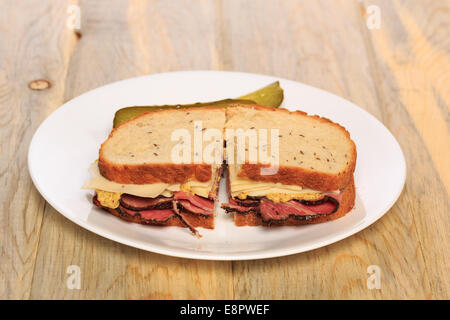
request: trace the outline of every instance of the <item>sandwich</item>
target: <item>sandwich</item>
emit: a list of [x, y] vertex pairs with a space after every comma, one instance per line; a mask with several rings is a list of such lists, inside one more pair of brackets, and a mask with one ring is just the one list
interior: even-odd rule
[[[275, 129], [278, 139], [262, 139], [258, 136], [258, 149], [266, 153], [270, 161], [277, 157], [276, 162], [263, 162], [258, 158], [252, 162], [248, 154], [255, 147], [249, 145], [249, 139], [245, 140], [245, 149], [246, 155], [244, 161], [237, 161], [237, 144], [235, 135], [226, 140], [227, 150], [227, 183], [230, 202], [222, 205], [226, 212], [234, 214], [235, 226], [253, 226], [257, 225], [272, 226], [299, 225], [323, 222], [341, 217], [353, 208], [355, 197], [355, 189], [353, 175], [356, 162], [356, 147], [345, 128], [324, 118], [309, 115], [300, 111], [291, 112], [287, 110], [260, 106], [234, 106], [227, 108], [225, 130], [254, 130], [259, 136], [261, 130]], [[263, 172], [271, 166], [272, 172]]]
[[219, 182], [223, 172], [227, 175], [228, 202], [222, 205], [223, 210], [232, 215], [236, 226], [280, 226], [319, 223], [342, 217], [353, 208], [355, 197], [355, 189], [353, 175], [356, 162], [356, 147], [345, 128], [327, 119], [309, 115], [303, 112], [256, 105], [236, 105], [225, 107], [200, 107], [158, 110], [142, 114], [115, 127], [100, 148], [98, 159], [90, 167], [91, 178], [83, 188], [95, 190], [92, 203], [108, 212], [127, 221], [150, 225], [187, 227], [198, 236], [197, 227], [213, 229]]
[[[214, 229], [214, 209], [222, 168], [222, 157], [223, 143], [220, 130], [215, 136], [211, 135], [209, 145], [214, 146], [220, 161], [205, 162], [195, 147], [198, 134], [208, 129], [223, 128], [225, 121], [224, 108], [203, 107], [201, 108], [161, 110], [145, 113], [114, 128], [107, 139], [101, 146], [98, 159], [90, 167], [91, 178], [83, 188], [95, 190], [93, 201], [95, 205], [122, 219], [137, 223], [151, 225], [186, 227], [198, 235], [196, 228], [200, 227]], [[175, 150], [184, 151], [174, 155]]]

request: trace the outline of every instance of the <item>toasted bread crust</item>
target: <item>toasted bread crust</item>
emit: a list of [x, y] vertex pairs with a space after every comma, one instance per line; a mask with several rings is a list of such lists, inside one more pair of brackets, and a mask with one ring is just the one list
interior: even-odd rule
[[269, 226], [291, 226], [298, 225], [315, 224], [337, 219], [343, 216], [349, 212], [353, 208], [355, 200], [355, 188], [353, 178], [352, 178], [351, 182], [345, 189], [343, 193], [339, 208], [335, 213], [329, 215], [323, 216], [319, 216], [315, 218], [307, 220], [299, 220], [294, 217], [290, 217], [286, 220], [278, 222], [272, 222], [268, 224], [263, 223], [262, 219], [259, 214], [255, 213], [241, 214], [234, 213], [234, 221], [236, 226], [256, 226], [260, 225]]
[[100, 155], [98, 162], [99, 171], [102, 176], [111, 181], [124, 184], [140, 184], [165, 183], [171, 184], [184, 183], [190, 180], [196, 180], [202, 182], [207, 182], [211, 180], [212, 174], [212, 166], [208, 164], [150, 164], [128, 165], [122, 165], [111, 163], [103, 158]]
[[208, 229], [214, 229], [214, 215], [208, 216], [201, 215], [197, 214], [193, 214], [183, 210], [181, 210], [183, 217], [191, 226], [196, 227], [200, 227]]
[[307, 116], [332, 125], [343, 131], [351, 143], [352, 147], [352, 151], [349, 157], [349, 163], [346, 170], [336, 175], [321, 172], [297, 167], [287, 166], [280, 165], [276, 174], [270, 175], [261, 175], [261, 168], [268, 167], [268, 165], [258, 164], [251, 164], [247, 163], [243, 164], [237, 174], [239, 178], [244, 178], [256, 181], [260, 181], [274, 183], [279, 183], [289, 185], [298, 185], [304, 188], [308, 188], [321, 191], [333, 191], [342, 189], [349, 184], [353, 177], [353, 173], [355, 169], [357, 156], [356, 147], [347, 130], [342, 126], [326, 118], [315, 115], [309, 115], [302, 111], [290, 111], [286, 109], [255, 105], [239, 105], [240, 107], [251, 108], [261, 110], [283, 112], [287, 114], [295, 114]]
[[260, 181], [274, 183], [279, 183], [287, 185], [298, 185], [302, 187], [325, 192], [343, 189], [350, 181], [353, 177], [354, 168], [355, 168], [354, 164], [345, 171], [337, 175], [314, 171], [296, 167], [280, 166], [277, 173], [273, 175], [260, 175], [261, 168], [266, 167], [268, 165], [254, 164], [250, 164], [246, 163], [241, 166], [241, 170], [237, 173], [238, 177], [256, 181]]

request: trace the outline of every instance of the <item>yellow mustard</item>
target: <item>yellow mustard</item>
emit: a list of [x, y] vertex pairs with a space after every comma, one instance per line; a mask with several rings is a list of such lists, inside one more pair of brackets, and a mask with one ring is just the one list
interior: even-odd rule
[[105, 191], [96, 189], [97, 197], [97, 199], [100, 203], [103, 206], [114, 209], [118, 207], [120, 203], [120, 200], [122, 193]]

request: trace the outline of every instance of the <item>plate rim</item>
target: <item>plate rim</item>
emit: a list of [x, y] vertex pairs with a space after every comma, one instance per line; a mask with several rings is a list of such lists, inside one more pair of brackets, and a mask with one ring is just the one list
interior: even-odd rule
[[[47, 116], [39, 125], [33, 135], [28, 147], [27, 164], [29, 173], [34, 185], [42, 197], [61, 215], [83, 228], [98, 235], [118, 243], [143, 250], [173, 257], [202, 260], [227, 261], [254, 260], [281, 257], [299, 253], [306, 252], [338, 242], [351, 236], [370, 226], [377, 221], [387, 213], [397, 201], [403, 191], [406, 180], [407, 169], [406, 162], [403, 151], [398, 141], [386, 126], [370, 113], [352, 102], [331, 92], [301, 82], [280, 77], [262, 74], [231, 71], [201, 70], [184, 70], [182, 71], [177, 71], [157, 73], [128, 78], [112, 82], [92, 89], [81, 94], [65, 102]], [[330, 238], [319, 240], [313, 243], [300, 248], [296, 247], [284, 249], [272, 249], [265, 251], [253, 251], [241, 253], [225, 253], [221, 254], [216, 252], [197, 251], [186, 249], [161, 248], [150, 244], [144, 244], [90, 225], [89, 223], [75, 216], [70, 216], [61, 208], [43, 193], [41, 186], [38, 182], [32, 167], [32, 152], [35, 145], [38, 134], [44, 125], [56, 114], [66, 107], [68, 103], [90, 94], [97, 89], [101, 89], [120, 84], [120, 83], [163, 75], [191, 74], [193, 73], [217, 73], [250, 76], [265, 77], [269, 79], [296, 83], [306, 87], [310, 90], [315, 90], [323, 94], [331, 95], [336, 99], [343, 100], [348, 103], [357, 108], [364, 114], [383, 128], [388, 133], [400, 155], [402, 169], [401, 176], [402, 181], [394, 196], [390, 202], [375, 216], [346, 231], [334, 235]]]

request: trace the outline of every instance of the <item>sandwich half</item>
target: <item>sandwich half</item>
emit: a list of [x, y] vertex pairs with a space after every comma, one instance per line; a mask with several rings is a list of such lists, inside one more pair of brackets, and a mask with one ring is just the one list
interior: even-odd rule
[[[227, 138], [226, 142], [227, 150], [229, 203], [221, 205], [227, 212], [234, 214], [234, 221], [237, 226], [274, 225], [299, 225], [323, 222], [341, 217], [353, 208], [355, 197], [355, 190], [353, 177], [356, 161], [356, 147], [345, 128], [327, 119], [316, 116], [310, 116], [301, 111], [291, 112], [287, 110], [260, 106], [236, 106], [227, 108], [225, 130], [232, 129], [256, 130], [258, 138], [258, 160], [249, 162], [249, 152], [255, 147], [250, 145], [249, 139], [245, 140], [245, 149], [246, 155], [244, 161], [239, 162], [236, 157], [238, 153], [236, 137]], [[278, 137], [276, 144], [267, 135], [267, 139], [260, 141], [260, 129], [270, 131], [274, 129]], [[267, 153], [268, 159], [277, 158], [276, 164], [270, 162], [260, 163], [261, 150]], [[234, 158], [230, 159], [229, 148], [235, 148]], [[270, 167], [276, 170], [263, 172]], [[272, 151], [276, 148], [275, 153], [276, 157], [272, 156]]]
[[[91, 178], [83, 188], [96, 190], [93, 199], [95, 205], [124, 220], [143, 224], [187, 227], [196, 234], [196, 227], [214, 229], [214, 209], [222, 168], [222, 161], [209, 163], [203, 161], [194, 147], [196, 134], [210, 128], [222, 130], [225, 123], [225, 113], [223, 108], [194, 108], [190, 109], [182, 109], [162, 110], [146, 113], [115, 128], [100, 148], [98, 161], [94, 162], [90, 168]], [[220, 136], [210, 141], [223, 150], [223, 142]], [[178, 156], [174, 161], [174, 150], [182, 150], [183, 158]]]

